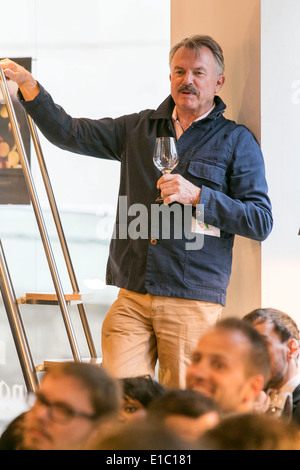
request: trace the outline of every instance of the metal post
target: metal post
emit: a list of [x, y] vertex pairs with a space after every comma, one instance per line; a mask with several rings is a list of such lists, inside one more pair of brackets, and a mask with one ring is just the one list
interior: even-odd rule
[[[46, 166], [37, 131], [36, 126], [30, 116], [26, 114], [28, 124], [34, 145], [46, 191], [56, 228], [60, 242], [72, 288], [74, 293], [79, 293], [79, 287], [71, 259], [68, 247], [63, 229], [55, 199], [54, 194]], [[83, 304], [79, 303], [77, 306], [88, 345], [91, 357], [96, 359], [97, 355], [93, 341]]]
[[75, 337], [63, 291], [55, 262], [51, 246], [36, 191], [34, 183], [31, 174], [29, 164], [18, 125], [5, 77], [3, 70], [0, 69], [1, 78], [0, 82], [8, 113], [12, 127], [12, 129], [22, 166], [23, 171], [33, 208], [40, 233], [51, 274], [57, 296], [61, 309], [66, 329], [73, 355], [75, 361], [81, 361], [81, 359], [77, 343]]
[[36, 391], [39, 385], [35, 369], [25, 331], [23, 325], [16, 298], [7, 265], [1, 241], [0, 239], [0, 288], [2, 295], [4, 304], [18, 355], [26, 385], [28, 391]]

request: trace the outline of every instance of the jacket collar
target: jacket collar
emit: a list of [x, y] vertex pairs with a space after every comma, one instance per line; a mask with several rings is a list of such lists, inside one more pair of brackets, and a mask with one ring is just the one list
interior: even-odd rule
[[[160, 105], [152, 115], [151, 119], [171, 119], [175, 104], [175, 102], [170, 94]], [[224, 113], [226, 106], [225, 104], [219, 96], [215, 96], [214, 101], [216, 105], [212, 112], [208, 115], [206, 119], [214, 120]]]

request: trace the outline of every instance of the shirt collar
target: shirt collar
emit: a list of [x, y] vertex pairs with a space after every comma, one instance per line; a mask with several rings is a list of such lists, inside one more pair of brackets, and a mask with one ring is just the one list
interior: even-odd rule
[[293, 393], [293, 392], [295, 389], [300, 383], [300, 373], [293, 377], [281, 387], [280, 391], [285, 393], [288, 392]]
[[[205, 114], [204, 114], [200, 116], [192, 122], [196, 122], [203, 119], [207, 117], [215, 107], [216, 106], [214, 102], [213, 105]], [[178, 121], [177, 110], [176, 105], [175, 105], [172, 116], [172, 119]]]
[[[182, 135], [184, 131], [183, 127], [178, 119], [177, 110], [175, 105], [172, 115], [172, 118], [174, 125], [177, 137], [177, 139]], [[192, 122], [196, 122], [201, 120], [205, 118], [212, 112], [216, 105], [213, 102], [213, 106], [204, 114], [200, 116]]]

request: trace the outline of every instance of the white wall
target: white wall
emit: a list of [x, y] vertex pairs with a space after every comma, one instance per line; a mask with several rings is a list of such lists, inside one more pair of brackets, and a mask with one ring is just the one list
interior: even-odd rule
[[[0, 32], [0, 57], [17, 57], [28, 56], [33, 58], [33, 74], [52, 95], [55, 101], [60, 104], [72, 115], [99, 118], [107, 116], [115, 117], [127, 113], [137, 112], [145, 108], [156, 108], [169, 93], [169, 76], [168, 57], [170, 41], [170, 10], [169, 0], [129, 0], [125, 2], [121, 0], [89, 0], [85, 2], [77, 0], [53, 0], [49, 2], [37, 0], [15, 0], [11, 2], [0, 0], [1, 11], [5, 17]], [[41, 134], [40, 139], [59, 210], [91, 213], [97, 215], [104, 213], [114, 214], [119, 186], [119, 163], [75, 155], [61, 150], [48, 143]], [[36, 243], [31, 249], [31, 263], [23, 262], [31, 271], [28, 276], [36, 284], [28, 291], [44, 289], [47, 282], [52, 283], [46, 264], [41, 262], [41, 251]], [[90, 264], [90, 278], [97, 278], [103, 285], [108, 246], [105, 255]], [[35, 157], [32, 157], [32, 169], [42, 206], [47, 208], [48, 204]], [[23, 288], [24, 271], [19, 266], [13, 267], [19, 256], [13, 251], [13, 246], [9, 246], [7, 250], [12, 252], [11, 268], [19, 291]], [[78, 223], [65, 235], [73, 237], [80, 234], [84, 223]], [[0, 205], [0, 225], [7, 227], [8, 217]], [[100, 241], [99, 223], [88, 236]], [[75, 253], [75, 262], [80, 270], [80, 261]], [[20, 218], [19, 213], [14, 213], [15, 222]], [[109, 225], [106, 244], [112, 229]], [[0, 238], [4, 235], [0, 228]]]
[[293, 316], [300, 326], [300, 306], [298, 295], [300, 280], [300, 237], [298, 233], [300, 226], [300, 31], [299, 27], [300, 9], [300, 0], [193, 0], [171, 0], [171, 33], [172, 43], [181, 37], [197, 33], [211, 34], [222, 45], [225, 56], [225, 69], [226, 81], [221, 96], [228, 105], [227, 116], [247, 125], [254, 133], [261, 144], [265, 159], [269, 191], [273, 206], [274, 226], [272, 233], [261, 245], [238, 237], [234, 252], [233, 272], [228, 292], [228, 300], [225, 314], [241, 316], [249, 310], [260, 306], [281, 309]]
[[[99, 118], [107, 116], [115, 117], [127, 113], [137, 112], [145, 108], [156, 108], [169, 93], [169, 75], [168, 58], [170, 43], [170, 10], [169, 0], [53, 0], [0, 0], [1, 21], [0, 38], [0, 57], [33, 57], [33, 74], [52, 94], [56, 102], [64, 106], [72, 115]], [[67, 238], [80, 288], [85, 292], [84, 283], [88, 276], [101, 284], [98, 292], [97, 282], [93, 283], [97, 301], [86, 306], [87, 314], [98, 354], [101, 355], [100, 331], [103, 318], [116, 293], [107, 288], [100, 290], [104, 280], [108, 249], [108, 240], [101, 240], [102, 211], [115, 211], [119, 182], [119, 163], [78, 156], [60, 150], [50, 144], [41, 136], [40, 140]], [[28, 292], [54, 290], [37, 232], [34, 216], [30, 217], [30, 207], [0, 206], [0, 234], [17, 297]], [[50, 307], [39, 307], [23, 306], [21, 310], [35, 365], [48, 358], [71, 357], [59, 311]], [[2, 419], [10, 420], [13, 413], [19, 410], [15, 401], [11, 409], [10, 399], [14, 388], [23, 382], [21, 372], [6, 315], [0, 296], [0, 429]], [[34, 156], [31, 165], [43, 210], [48, 205]], [[88, 353], [82, 347], [84, 341], [81, 334], [77, 338], [83, 358]], [[71, 316], [77, 334], [79, 321], [75, 309]], [[50, 238], [53, 243], [53, 228], [50, 223]], [[61, 266], [60, 258], [56, 263]]]
[[[225, 66], [225, 83], [220, 93], [227, 106], [225, 116], [247, 126], [259, 141], [261, 132], [260, 119], [261, 112], [260, 91], [260, 0], [171, 0], [171, 39], [173, 44], [182, 38], [194, 34], [207, 34], [215, 38], [220, 44], [224, 52]], [[226, 306], [223, 312], [223, 316], [236, 316], [241, 317], [253, 309], [261, 306], [261, 244], [255, 241], [236, 236], [234, 244], [232, 273], [227, 296]]]
[[283, 310], [290, 314], [300, 323], [300, 305], [299, 298], [300, 276], [300, 237], [298, 233], [300, 226], [300, 32], [299, 28], [300, 4], [299, 0], [261, 0], [261, 49], [262, 53], [261, 70], [261, 87], [262, 111], [261, 115], [262, 129], [262, 145], [268, 169], [268, 178], [274, 214], [274, 229], [267, 241], [263, 244], [262, 257], [262, 300], [263, 306], [272, 306]]
[[[15, 0], [11, 2], [0, 0], [1, 14], [7, 18], [2, 24], [0, 34], [0, 55], [6, 57], [33, 56], [33, 71], [37, 79], [51, 92], [56, 102], [64, 106], [74, 116], [100, 117], [109, 116], [115, 117], [123, 114], [138, 111], [147, 107], [156, 107], [169, 92], [168, 67], [169, 35], [169, 0], [110, 0], [88, 0], [84, 2], [77, 0], [53, 0], [49, 2], [38, 0]], [[119, 165], [81, 157], [71, 158], [69, 154], [58, 150], [42, 142], [49, 169], [58, 202], [62, 204], [75, 204], [94, 205], [115, 203], [118, 186], [118, 173]]]

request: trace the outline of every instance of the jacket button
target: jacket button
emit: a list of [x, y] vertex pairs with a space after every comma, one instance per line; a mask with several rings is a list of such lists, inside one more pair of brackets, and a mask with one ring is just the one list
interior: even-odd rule
[[154, 245], [158, 242], [157, 241], [155, 238], [152, 238], [150, 241], [151, 244]]

